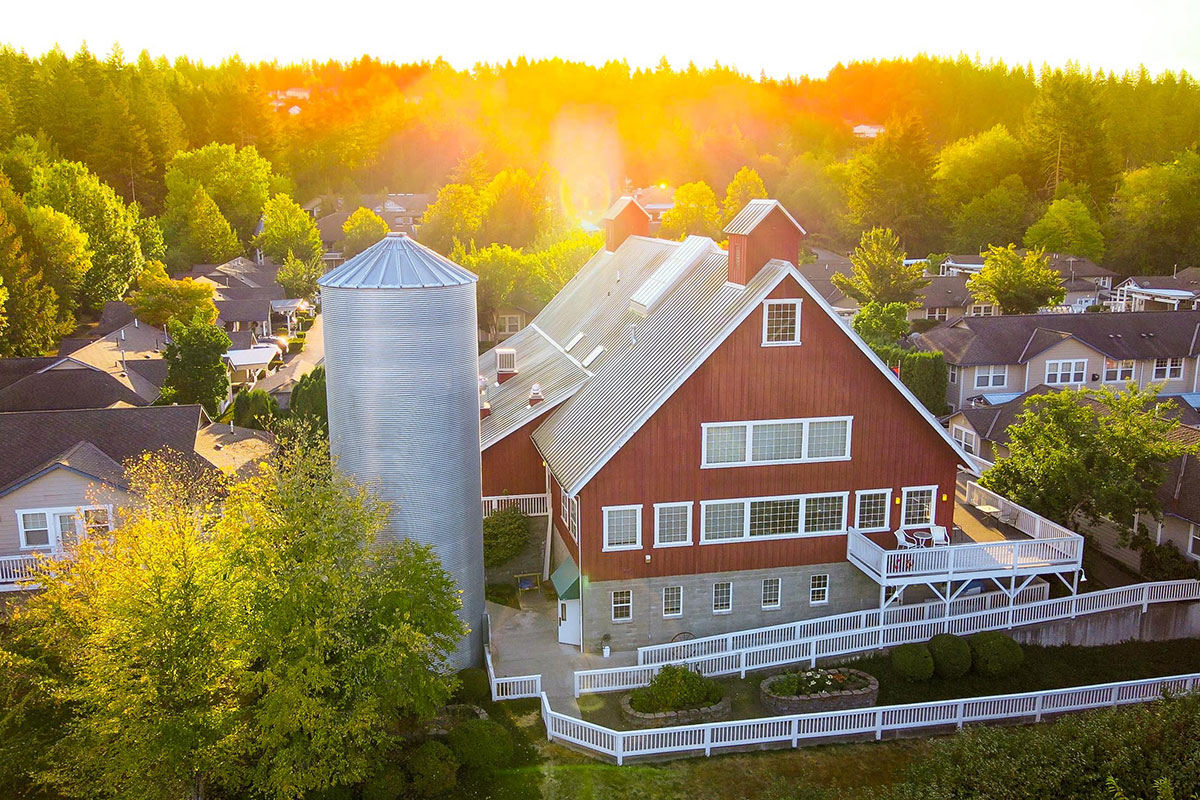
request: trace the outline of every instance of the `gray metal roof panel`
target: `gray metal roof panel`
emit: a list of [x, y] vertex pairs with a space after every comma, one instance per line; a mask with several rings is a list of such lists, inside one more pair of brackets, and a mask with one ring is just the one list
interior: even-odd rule
[[632, 205], [640, 211], [648, 218], [651, 216], [632, 196], [622, 196], [613, 203], [601, 218], [603, 220], [615, 220], [628, 206]]
[[753, 199], [745, 206], [724, 229], [724, 233], [734, 235], [747, 235], [772, 212], [778, 207], [784, 214], [801, 233], [807, 232], [777, 200], [767, 199]]
[[379, 289], [432, 288], [464, 285], [479, 280], [474, 274], [401, 233], [389, 233], [385, 238], [324, 275], [317, 282], [322, 288], [364, 288]]

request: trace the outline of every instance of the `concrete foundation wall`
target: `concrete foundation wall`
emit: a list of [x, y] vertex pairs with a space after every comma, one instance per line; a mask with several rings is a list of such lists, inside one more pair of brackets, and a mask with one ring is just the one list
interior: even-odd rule
[[[848, 561], [813, 566], [681, 575], [661, 578], [587, 583], [583, 591], [583, 645], [585, 650], [596, 650], [607, 633], [613, 650], [631, 650], [641, 646], [670, 642], [675, 635], [685, 632], [700, 637], [879, 607], [879, 587]], [[625, 622], [613, 622], [611, 618], [611, 593], [618, 590], [632, 590], [633, 618]], [[683, 586], [683, 613], [681, 617], [663, 618], [662, 589], [668, 586]], [[733, 582], [731, 613], [713, 614], [713, 584], [724, 581]], [[762, 581], [766, 578], [781, 578], [779, 609], [766, 610], [761, 607]], [[829, 574], [828, 602], [822, 605], [810, 605], [810, 577], [816, 574]]]
[[1073, 620], [1065, 620], [1012, 630], [1012, 637], [1022, 644], [1046, 646], [1074, 645], [1079, 646], [1101, 646], [1133, 640], [1148, 641], [1163, 641], [1200, 636], [1200, 603], [1189, 602], [1151, 605], [1144, 614], [1138, 606], [1105, 613], [1080, 616]]

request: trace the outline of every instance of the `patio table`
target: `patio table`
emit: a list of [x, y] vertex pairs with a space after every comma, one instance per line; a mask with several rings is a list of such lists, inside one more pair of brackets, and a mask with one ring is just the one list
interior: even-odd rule
[[907, 534], [913, 538], [917, 542], [918, 546], [923, 547], [927, 546], [932, 540], [932, 531], [908, 531]]

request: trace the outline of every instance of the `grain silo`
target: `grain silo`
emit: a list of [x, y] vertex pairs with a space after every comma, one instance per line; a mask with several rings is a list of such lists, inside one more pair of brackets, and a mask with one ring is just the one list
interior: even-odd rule
[[463, 619], [471, 631], [451, 660], [457, 669], [481, 663], [484, 602], [476, 296], [476, 276], [403, 234], [393, 233], [320, 278], [331, 448], [341, 470], [373, 487], [392, 506], [387, 535], [431, 545], [462, 591]]

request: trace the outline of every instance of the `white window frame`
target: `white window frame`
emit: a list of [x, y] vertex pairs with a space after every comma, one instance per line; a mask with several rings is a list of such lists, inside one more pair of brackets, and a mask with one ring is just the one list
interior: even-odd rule
[[[890, 530], [892, 488], [862, 490], [856, 491], [855, 516], [856, 530], [863, 532], [877, 532]], [[861, 505], [864, 496], [881, 495], [885, 495], [885, 508], [884, 523], [882, 527], [863, 527]]]
[[[642, 505], [638, 504], [630, 505], [608, 506], [602, 508], [603, 530], [602, 551], [607, 552], [636, 550], [642, 549]], [[609, 512], [626, 511], [635, 511], [637, 537], [635, 544], [615, 545], [609, 545]]]
[[948, 365], [948, 382], [951, 384], [957, 384], [958, 382], [960, 367], [953, 365]]
[[[977, 366], [975, 370], [974, 383], [974, 388], [978, 389], [997, 388], [1007, 388], [1008, 365], [1004, 365], [989, 365]], [[1001, 380], [997, 384], [996, 379], [998, 374]], [[986, 379], [981, 383], [981, 378]]]
[[[633, 621], [633, 601], [632, 590], [625, 589], [623, 590], [614, 590], [610, 592], [610, 618], [613, 623], [628, 623]], [[620, 618], [617, 617], [617, 607], [628, 608], [628, 616]], [[628, 602], [617, 603], [617, 599], [617, 594], [628, 595]]]
[[[797, 495], [768, 496], [745, 498], [731, 498], [707, 500], [701, 500], [699, 545], [713, 545], [740, 542], [845, 535], [847, 531], [850, 493], [846, 492], [826, 492]], [[751, 503], [768, 501], [792, 501], [799, 501], [799, 531], [795, 533], [751, 536]], [[711, 505], [731, 504], [732, 503], [743, 503], [743, 530], [741, 536], [716, 539], [706, 539], [706, 508]], [[842, 517], [839, 529], [831, 531], [806, 532], [804, 528], [806, 503], [809, 498], [842, 497]]]
[[499, 325], [498, 332], [506, 334], [511, 334], [521, 331], [521, 316], [518, 314], [506, 314], [499, 317]]
[[[1046, 361], [1045, 378], [1045, 383], [1050, 386], [1064, 386], [1081, 385], [1087, 382], [1088, 374], [1088, 359], [1059, 359]], [[1077, 372], [1082, 372], [1082, 380], [1073, 380], [1062, 381], [1063, 365], [1070, 365], [1067, 375], [1072, 379]], [[1076, 370], [1075, 366], [1083, 364], [1082, 370]], [[1051, 381], [1049, 376], [1054, 373], [1056, 380]]]
[[978, 455], [978, 437], [974, 431], [959, 425], [952, 425], [952, 438], [959, 443], [968, 454], [974, 455]]
[[[662, 614], [663, 618], [679, 618], [683, 616], [683, 587], [680, 585], [663, 587], [661, 595], [662, 603]], [[678, 590], [678, 611], [669, 613], [667, 609], [667, 590]]]
[[[714, 615], [732, 614], [733, 585], [732, 581], [722, 581], [713, 583], [712, 594], [712, 609]], [[727, 586], [729, 590], [728, 593], [728, 605], [724, 608], [718, 609], [717, 602], [717, 591], [719, 586]]]
[[[1160, 381], [1178, 380], [1183, 377], [1184, 365], [1184, 358], [1155, 358], [1153, 368], [1153, 380]], [[1159, 367], [1161, 362], [1166, 362], [1163, 366]]]
[[[1136, 362], [1132, 359], [1116, 360], [1106, 358], [1104, 364], [1103, 383], [1126, 383], [1134, 379]], [[1120, 373], [1128, 371], [1128, 377], [1122, 378]], [[1115, 373], [1114, 376], [1110, 378], [1110, 373]], [[1113, 365], [1110, 369], [1110, 363]]]
[[995, 316], [995, 308], [994, 304], [982, 304], [976, 303], [968, 306], [967, 315], [974, 317], [982, 317]]
[[928, 319], [940, 321], [946, 321], [948, 318], [949, 311], [948, 307], [930, 307], [926, 309], [925, 318]]
[[[693, 501], [658, 503], [653, 504], [654, 514], [654, 548], [662, 548], [691, 546], [693, 542]], [[659, 510], [665, 508], [683, 508], [687, 508], [687, 540], [680, 542], [660, 542], [660, 525]]]
[[[819, 463], [851, 460], [853, 448], [853, 416], [833, 416], [825, 417], [733, 421], [701, 423], [702, 430], [701, 469], [713, 469], [754, 466], [807, 463]], [[801, 424], [803, 428], [803, 444], [806, 454], [811, 442], [809, 430], [814, 422], [846, 422], [846, 447], [844, 456], [808, 457], [789, 459], [753, 460], [754, 433], [756, 426], [763, 426], [781, 424]], [[710, 429], [732, 427], [745, 426], [744, 460], [736, 462], [707, 463], [707, 443]]]
[[1200, 560], [1200, 525], [1189, 521], [1189, 535], [1188, 554], [1196, 560]]
[[[60, 528], [57, 521], [58, 515], [72, 515], [75, 519], [76, 528], [74, 532], [76, 536], [86, 535], [85, 512], [103, 510], [108, 515], [108, 531], [114, 530], [113, 508], [112, 504], [90, 504], [79, 506], [15, 509], [19, 539], [19, 550], [46, 550], [57, 551], [61, 549], [64, 532]], [[23, 514], [45, 514], [47, 518], [48, 534], [48, 543], [44, 545], [28, 545], [26, 539], [26, 531]]]
[[[799, 346], [802, 342], [801, 331], [802, 309], [802, 299], [775, 299], [765, 300], [762, 305], [762, 346], [766, 347], [789, 346]], [[774, 306], [789, 306], [793, 306], [795, 310], [795, 330], [793, 339], [786, 341], [768, 341], [768, 329], [769, 309]]]
[[[818, 573], [810, 576], [809, 583], [809, 606], [815, 606], [828, 605], [830, 592], [830, 575], [827, 573]], [[823, 579], [824, 586], [816, 586], [818, 579]], [[817, 600], [818, 594], [823, 592], [822, 599]]]
[[560, 486], [560, 517], [563, 523], [569, 527], [570, 523], [569, 509], [570, 497], [565, 489]]
[[[939, 488], [937, 485], [904, 487], [902, 490], [900, 528], [904, 529], [929, 527], [936, 524], [936, 506]], [[908, 523], [906, 519], [907, 500], [912, 493], [931, 491], [930, 512], [928, 522]]]
[[577, 543], [579, 540], [579, 520], [580, 516], [579, 501], [578, 497], [569, 497], [569, 509], [570, 516], [568, 524], [569, 533]]
[[[779, 610], [781, 607], [781, 602], [782, 592], [781, 579], [777, 577], [763, 579], [761, 583], [761, 610]], [[773, 584], [774, 588], [774, 603], [767, 603], [767, 590], [768, 584]]]

